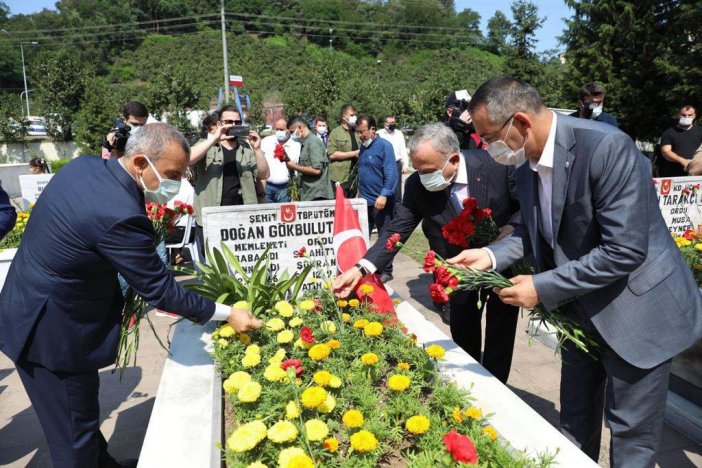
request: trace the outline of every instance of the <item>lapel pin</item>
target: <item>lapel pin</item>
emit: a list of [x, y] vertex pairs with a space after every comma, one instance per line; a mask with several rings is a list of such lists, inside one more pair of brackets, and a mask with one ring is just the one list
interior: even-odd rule
[[565, 163], [565, 167], [568, 168], [569, 166], [569, 161], [566, 161]]

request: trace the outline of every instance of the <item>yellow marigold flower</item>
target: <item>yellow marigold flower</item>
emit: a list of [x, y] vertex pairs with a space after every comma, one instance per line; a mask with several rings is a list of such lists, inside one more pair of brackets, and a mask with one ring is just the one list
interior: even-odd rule
[[241, 387], [247, 382], [251, 381], [251, 376], [247, 373], [243, 371], [237, 371], [228, 378], [223, 382], [223, 388], [227, 394], [238, 392]]
[[383, 331], [383, 324], [374, 321], [369, 323], [363, 328], [365, 336], [369, 337], [373, 337], [381, 335]]
[[404, 362], [401, 362], [397, 364], [397, 367], [398, 369], [406, 371], [410, 369], [410, 365], [408, 363]]
[[482, 416], [482, 412], [479, 408], [473, 407], [469, 407], [471, 408], [466, 409], [464, 413], [465, 416], [472, 419], [476, 420], [481, 418]]
[[332, 377], [332, 374], [325, 370], [323, 370], [315, 373], [313, 377], [314, 382], [318, 385], [324, 387], [328, 385], [329, 384]]
[[408, 335], [408, 344], [412, 346], [415, 346], [417, 343], [417, 336], [413, 333]]
[[421, 415], [417, 415], [409, 418], [406, 422], [405, 426], [408, 431], [413, 434], [417, 435], [426, 433], [430, 427], [430, 420], [425, 416]]
[[250, 311], [251, 309], [250, 304], [246, 301], [242, 300], [237, 302], [232, 306], [235, 308], [248, 310]]
[[261, 362], [261, 358], [260, 355], [256, 354], [246, 354], [241, 361], [243, 366], [247, 368], [256, 367]]
[[279, 362], [274, 362], [265, 369], [264, 373], [264, 377], [267, 381], [274, 382], [280, 381], [286, 379], [287, 375], [286, 371], [281, 368]]
[[288, 323], [289, 326], [294, 328], [299, 326], [303, 323], [302, 319], [298, 317], [293, 317]]
[[691, 245], [692, 243], [690, 240], [686, 239], [683, 237], [679, 237], [675, 239], [675, 241], [678, 246], [679, 247], [683, 247]]
[[370, 452], [376, 449], [378, 445], [378, 442], [375, 436], [370, 432], [366, 430], [361, 430], [353, 434], [350, 438], [350, 442], [353, 449], [358, 452], [363, 453]]
[[258, 345], [254, 344], [250, 345], [245, 349], [245, 354], [253, 354], [260, 355], [260, 348]]
[[259, 461], [257, 461], [248, 465], [247, 468], [268, 468], [267, 465], [266, 465]]
[[325, 389], [317, 386], [313, 386], [304, 390], [301, 396], [301, 403], [307, 408], [312, 409], [316, 408], [320, 405], [325, 401], [327, 397], [327, 393]]
[[277, 332], [285, 328], [285, 322], [281, 319], [276, 317], [276, 318], [271, 319], [267, 322], [266, 323], [266, 328], [271, 331], [276, 332]]
[[324, 421], [317, 419], [313, 419], [305, 422], [305, 430], [308, 440], [313, 441], [320, 441], [327, 437], [329, 433], [329, 429], [327, 425]]
[[695, 249], [699, 251], [702, 251], [702, 243], [699, 243], [695, 245]]
[[341, 347], [341, 342], [333, 339], [327, 342], [327, 346], [333, 350], [338, 349]]
[[490, 441], [494, 441], [497, 439], [498, 435], [497, 431], [491, 426], [487, 426], [482, 430], [482, 434], [487, 436], [492, 440]]
[[316, 344], [307, 352], [310, 358], [316, 361], [320, 361], [327, 358], [331, 352], [331, 348], [325, 344]]
[[351, 315], [347, 313], [342, 313], [342, 321], [345, 323], [349, 323], [351, 319]]
[[218, 330], [216, 330], [212, 333], [211, 337], [212, 341], [217, 341], [219, 339], [219, 335]]
[[294, 335], [292, 331], [290, 330], [284, 330], [280, 332], [279, 332], [276, 339], [278, 343], [283, 344], [290, 343], [294, 339]]
[[287, 301], [280, 301], [275, 304], [274, 308], [280, 316], [288, 318], [293, 316], [294, 311], [293, 306]]
[[357, 329], [364, 329], [365, 326], [368, 325], [369, 321], [365, 319], [359, 319], [354, 322], [353, 327]]
[[332, 412], [336, 406], [336, 402], [335, 398], [332, 394], [328, 393], [326, 399], [322, 404], [317, 407], [317, 411], [321, 413], [328, 414]]
[[272, 360], [281, 361], [285, 358], [286, 354], [286, 350], [282, 348], [280, 348], [276, 351], [275, 355], [271, 358]]
[[410, 379], [404, 375], [400, 375], [396, 374], [389, 377], [388, 381], [388, 385], [392, 390], [400, 392], [406, 390], [410, 385]]
[[355, 308], [360, 306], [360, 301], [357, 299], [352, 299], [350, 300], [349, 301], [349, 306]]
[[348, 301], [344, 300], [338, 300], [337, 303], [338, 306], [342, 308], [344, 308], [348, 306]]
[[380, 361], [379, 360], [378, 356], [374, 353], [366, 353], [361, 356], [361, 360], [363, 364], [367, 365], [371, 365], [371, 366], [376, 364]]
[[332, 388], [339, 388], [342, 386], [342, 382], [340, 378], [336, 376], [332, 376], [332, 378], [330, 381], [329, 386]]
[[237, 394], [239, 400], [244, 403], [248, 403], [257, 401], [260, 396], [261, 391], [263, 387], [257, 382], [253, 381], [249, 381], [242, 385]]
[[297, 447], [291, 447], [285, 449], [281, 451], [278, 458], [279, 468], [291, 468], [295, 465], [291, 465], [292, 460], [302, 456], [306, 456], [305, 452], [301, 449]]
[[455, 422], [462, 422], [464, 419], [463, 415], [459, 407], [455, 407], [452, 413], [452, 417]]
[[301, 413], [301, 410], [295, 401], [290, 401], [286, 406], [285, 411], [286, 409], [286, 418], [289, 419], [295, 419], [299, 417]]
[[300, 308], [304, 311], [309, 311], [313, 310], [316, 306], [314, 301], [307, 299], [309, 300], [304, 300], [302, 301], [298, 304]]
[[356, 428], [361, 426], [364, 422], [364, 417], [362, 413], [357, 410], [353, 409], [345, 412], [342, 417], [342, 421], [345, 426], [349, 428]]
[[261, 441], [266, 437], [266, 427], [264, 423], [258, 420], [254, 420], [237, 428], [227, 440], [227, 445], [233, 452], [245, 452], [254, 448]]
[[239, 341], [244, 344], [249, 344], [251, 341], [250, 335], [243, 333], [239, 335]]
[[330, 453], [334, 453], [338, 450], [339, 444], [337, 439], [332, 437], [327, 439], [323, 442], [323, 447], [327, 449]]
[[440, 358], [445, 356], [445, 350], [442, 346], [434, 344], [429, 346], [425, 349], [426, 354], [430, 357], [435, 359]]
[[319, 281], [318, 278], [313, 278], [315, 277], [311, 278], [310, 277], [309, 282], [311, 284], [315, 284]]
[[219, 336], [225, 338], [234, 336], [236, 333], [235, 329], [229, 324], [226, 324], [222, 326], [217, 330]]
[[298, 455], [292, 458], [288, 464], [286, 468], [316, 468], [313, 461], [308, 455], [304, 454], [302, 455]]
[[336, 325], [333, 321], [326, 321], [321, 324], [321, 329], [325, 332], [330, 334], [334, 334], [337, 330]]
[[218, 345], [223, 348], [227, 347], [229, 343], [226, 339], [222, 338], [220, 338], [217, 342]]
[[374, 291], [374, 287], [368, 284], [364, 284], [359, 287], [359, 291], [364, 294], [366, 295], [370, 294]]
[[294, 424], [288, 421], [279, 421], [270, 428], [268, 429], [267, 434], [268, 439], [275, 443], [284, 443], [289, 442], [297, 438], [298, 434], [298, 430]]
[[305, 341], [300, 338], [295, 342], [294, 347], [303, 349], [308, 350], [314, 346], [314, 344], [313, 343], [309, 343]]

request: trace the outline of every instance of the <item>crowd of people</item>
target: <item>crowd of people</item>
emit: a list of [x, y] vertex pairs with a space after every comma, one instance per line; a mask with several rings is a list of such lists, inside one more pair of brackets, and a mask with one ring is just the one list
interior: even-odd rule
[[[117, 274], [153, 306], [199, 323], [225, 319], [239, 332], [254, 331], [262, 324], [247, 311], [212, 302], [182, 288], [167, 271], [144, 212], [144, 203], [192, 199], [195, 209], [197, 237], [202, 244], [202, 209], [208, 207], [334, 199], [337, 184], [347, 197], [358, 197], [367, 203], [369, 227], [377, 227], [378, 239], [359, 263], [336, 278], [331, 285], [338, 297], [346, 297], [365, 274], [380, 273], [383, 281], [391, 281], [394, 250], [385, 248], [391, 235], [398, 234], [404, 243], [421, 223], [431, 248], [455, 267], [504, 271], [518, 261], [527, 260], [537, 273], [512, 277], [513, 286], [493, 292], [455, 292], [440, 313], [449, 324], [454, 341], [503, 383], [509, 378], [519, 307], [531, 308], [538, 304], [570, 314], [598, 342], [595, 358], [566, 343], [562, 348], [561, 425], [563, 433], [595, 461], [599, 455], [603, 413], [612, 432], [611, 465], [617, 467], [652, 467], [661, 435], [671, 359], [702, 337], [702, 296], [664, 222], [651, 181], [651, 162], [617, 126], [616, 118], [603, 111], [605, 90], [595, 82], [582, 87], [574, 115], [561, 115], [545, 107], [537, 91], [527, 83], [508, 77], [488, 79], [471, 97], [465, 89], [449, 94], [444, 110], [445, 121], [423, 125], [407, 140], [393, 114], [379, 121], [349, 104], [340, 109], [338, 125], [330, 131], [327, 118], [294, 116], [274, 122], [274, 134], [263, 138], [246, 124], [242, 110], [228, 105], [204, 118], [201, 138], [191, 146], [171, 125], [149, 122], [144, 104], [129, 102], [105, 142], [104, 160], [80, 157], [54, 176], [36, 206], [0, 297], [0, 349], [13, 360], [44, 430], [55, 466], [115, 466], [99, 429], [98, 370], [114, 362], [123, 297], [117, 285]], [[482, 249], [464, 249], [448, 242], [442, 231], [470, 197], [489, 210], [500, 231], [497, 241]], [[660, 146], [666, 162], [685, 174], [691, 172], [701, 132], [694, 124], [694, 107], [684, 106], [678, 124], [664, 133]], [[484, 311], [487, 319], [484, 340], [481, 325]]]

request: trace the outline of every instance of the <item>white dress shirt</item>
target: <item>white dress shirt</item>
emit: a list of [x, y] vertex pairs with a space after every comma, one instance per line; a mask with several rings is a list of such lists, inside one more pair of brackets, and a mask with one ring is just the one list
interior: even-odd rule
[[[261, 144], [261, 149], [265, 157], [270, 169], [270, 174], [266, 181], [275, 184], [286, 184], [289, 180], [289, 171], [286, 164], [275, 158], [274, 154], [278, 141], [275, 135], [271, 135], [262, 139]], [[286, 142], [282, 144], [290, 160], [298, 164], [301, 148], [300, 143], [293, 141], [291, 137]]]
[[385, 128], [378, 130], [377, 135], [391, 143], [394, 149], [395, 161], [402, 161], [403, 170], [408, 168], [408, 155], [404, 136], [401, 131], [396, 129], [391, 133], [387, 132]]

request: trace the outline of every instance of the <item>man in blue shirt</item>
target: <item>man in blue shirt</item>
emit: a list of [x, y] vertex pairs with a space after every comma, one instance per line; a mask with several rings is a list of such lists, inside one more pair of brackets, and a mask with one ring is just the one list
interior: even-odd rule
[[[359, 195], [368, 203], [368, 211], [369, 231], [375, 226], [378, 230], [378, 237], [381, 237], [385, 223], [393, 218], [397, 180], [399, 176], [395, 159], [393, 147], [391, 143], [377, 136], [375, 119], [369, 115], [363, 115], [358, 118], [355, 131], [361, 142], [359, 158]], [[381, 274], [381, 281], [386, 282], [392, 280], [392, 263], [390, 263]]]

